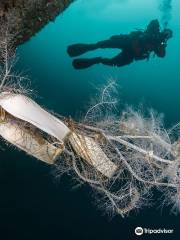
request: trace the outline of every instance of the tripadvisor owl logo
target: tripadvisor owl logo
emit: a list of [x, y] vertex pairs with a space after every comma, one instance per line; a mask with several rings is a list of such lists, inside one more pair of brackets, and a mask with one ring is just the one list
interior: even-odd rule
[[140, 236], [141, 235], [143, 234], [143, 228], [141, 227], [136, 227], [135, 230], [135, 234]]
[[136, 227], [135, 230], [135, 234], [139, 236], [143, 234], [172, 234], [174, 231], [174, 229], [168, 229], [162, 228], [164, 229], [160, 228], [156, 229], [144, 228], [140, 227]]

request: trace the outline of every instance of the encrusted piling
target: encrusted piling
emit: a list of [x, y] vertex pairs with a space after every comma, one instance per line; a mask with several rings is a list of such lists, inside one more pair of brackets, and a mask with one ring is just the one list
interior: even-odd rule
[[0, 26], [4, 24], [4, 22], [9, 22], [9, 27], [12, 33], [17, 33], [16, 38], [16, 44], [20, 44], [23, 43], [29, 39], [41, 29], [50, 21], [53, 21], [57, 15], [64, 11], [74, 0], [7, 0], [5, 1], [0, 1]]

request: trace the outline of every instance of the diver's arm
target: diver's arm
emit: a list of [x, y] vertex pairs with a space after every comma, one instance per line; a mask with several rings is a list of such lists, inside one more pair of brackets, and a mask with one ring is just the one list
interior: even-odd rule
[[146, 53], [145, 53], [141, 55], [135, 57], [135, 60], [145, 60], [145, 59], [149, 60], [150, 56], [150, 53], [148, 52]]

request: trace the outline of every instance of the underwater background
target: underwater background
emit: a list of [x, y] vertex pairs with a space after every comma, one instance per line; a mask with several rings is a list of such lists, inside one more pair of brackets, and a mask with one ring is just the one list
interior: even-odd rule
[[[142, 103], [144, 108], [152, 108], [163, 114], [165, 126], [169, 127], [180, 121], [180, 66], [179, 62], [180, 54], [180, 17], [179, 13], [180, 5], [180, 0], [172, 0], [172, 9], [167, 8], [163, 10], [158, 7], [163, 1], [153, 0], [77, 0], [62, 14], [38, 33], [29, 41], [18, 47], [17, 51], [19, 59], [16, 70], [28, 75], [31, 80], [31, 87], [37, 94], [36, 101], [47, 108], [65, 116], [70, 116], [77, 119], [83, 116], [92, 98], [98, 95], [98, 89], [107, 83], [109, 78], [114, 78], [117, 84], [120, 111], [128, 104], [136, 108]], [[122, 219], [119, 215], [110, 220], [107, 216], [103, 216], [103, 211], [98, 210], [94, 203], [94, 199], [89, 188], [85, 187], [73, 190], [74, 184], [70, 177], [63, 177], [61, 181], [53, 176], [53, 169], [34, 159], [10, 147], [2, 146], [0, 166], [1, 190], [0, 223], [5, 232], [6, 239], [13, 239], [13, 236], [20, 236], [24, 239], [124, 239], [135, 238], [134, 229], [138, 226], [152, 228], [163, 228], [174, 229], [175, 233], [167, 238], [174, 239], [178, 234], [179, 216], [172, 215], [168, 207], [160, 208], [155, 205], [151, 207], [142, 209], [138, 212], [130, 213], [129, 217]], [[67, 53], [67, 46], [76, 43], [94, 43], [122, 33], [127, 33], [139, 29], [145, 29], [149, 22], [154, 19], [158, 19], [162, 25], [165, 18], [168, 22], [168, 28], [173, 29], [173, 38], [167, 42], [167, 52], [165, 58], [152, 57], [147, 61], [136, 61], [129, 65], [120, 68], [101, 65], [96, 65], [90, 68], [82, 70], [75, 70], [72, 65], [72, 60]], [[118, 54], [119, 50], [99, 50], [87, 53], [84, 57], [91, 57], [102, 56], [111, 57]], [[163, 238], [167, 236], [159, 235]]]

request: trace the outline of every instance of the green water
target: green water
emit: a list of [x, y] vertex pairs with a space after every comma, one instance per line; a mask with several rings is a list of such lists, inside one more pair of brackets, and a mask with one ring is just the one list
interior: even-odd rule
[[[136, 106], [142, 102], [145, 106], [153, 108], [165, 114], [165, 119], [167, 123], [172, 124], [180, 120], [180, 113], [179, 109], [180, 97], [180, 71], [179, 64], [180, 50], [179, 46], [180, 38], [180, 30], [178, 9], [180, 8], [180, 2], [175, 0], [173, 3], [172, 18], [168, 26], [173, 30], [174, 36], [168, 43], [166, 57], [162, 59], [157, 57], [152, 58], [148, 61], [141, 61], [135, 62], [130, 65], [120, 68], [97, 65], [85, 70], [74, 70], [71, 64], [72, 60], [68, 55], [66, 51], [68, 45], [76, 43], [91, 43], [106, 39], [113, 35], [124, 33], [128, 33], [136, 29], [144, 29], [151, 20], [158, 18], [160, 21], [162, 15], [158, 8], [160, 1], [155, 0], [147, 1], [139, 0], [135, 1], [131, 0], [127, 1], [119, 0], [110, 1], [104, 0], [79, 0], [74, 3], [61, 15], [54, 22], [49, 24], [40, 32], [28, 42], [19, 48], [18, 51], [20, 58], [20, 68], [28, 71], [32, 81], [32, 86], [43, 99], [39, 101], [49, 108], [66, 115], [74, 115], [85, 111], [90, 100], [97, 92], [97, 87], [107, 83], [108, 78], [113, 77], [120, 87], [119, 94], [119, 99], [122, 108], [124, 103]], [[99, 50], [87, 53], [84, 57], [101, 56], [111, 57], [117, 54], [119, 50], [109, 50]]]
[[[97, 65], [85, 70], [75, 70], [72, 66], [72, 60], [68, 55], [66, 51], [68, 45], [76, 43], [91, 43], [106, 39], [113, 35], [130, 32], [136, 29], [144, 29], [151, 20], [157, 18], [161, 22], [162, 14], [158, 8], [160, 1], [154, 0], [77, 0], [61, 15], [53, 22], [49, 23], [46, 27], [29, 41], [18, 48], [19, 61], [17, 69], [28, 74], [31, 80], [31, 88], [35, 90], [38, 96], [35, 100], [46, 107], [63, 115], [79, 118], [86, 110], [91, 98], [98, 94], [98, 88], [107, 83], [108, 78], [114, 78], [118, 86], [120, 112], [126, 103], [136, 107], [142, 102], [145, 108], [152, 107], [165, 115], [165, 124], [168, 126], [180, 121], [180, 67], [179, 63], [180, 53], [180, 17], [179, 13], [180, 1], [176, 0], [172, 1], [173, 5], [169, 27], [174, 31], [174, 36], [168, 43], [166, 57], [161, 59], [156, 57], [152, 58], [148, 61], [139, 61], [120, 68]], [[175, 235], [167, 237], [173, 240], [178, 231], [178, 216], [169, 215], [169, 208], [160, 209], [155, 206], [148, 209], [144, 209], [137, 213], [132, 213], [128, 219], [122, 219], [116, 216], [111, 222], [97, 210], [89, 193], [90, 189], [85, 189], [70, 191], [72, 185], [71, 180], [63, 179], [60, 184], [52, 177], [50, 168], [21, 152], [9, 148], [1, 153], [2, 160], [0, 168], [1, 184], [1, 210], [0, 215], [2, 216], [1, 227], [5, 225], [6, 235], [5, 240], [9, 234], [10, 239], [14, 239], [14, 232], [25, 239], [61, 239], [65, 240], [72, 239], [84, 240], [117, 239], [134, 239], [134, 228], [138, 226], [153, 228], [163, 227], [175, 229]], [[100, 56], [111, 57], [118, 53], [118, 50], [100, 50], [87, 53], [85, 57]], [[14, 215], [17, 220], [12, 220]]]

